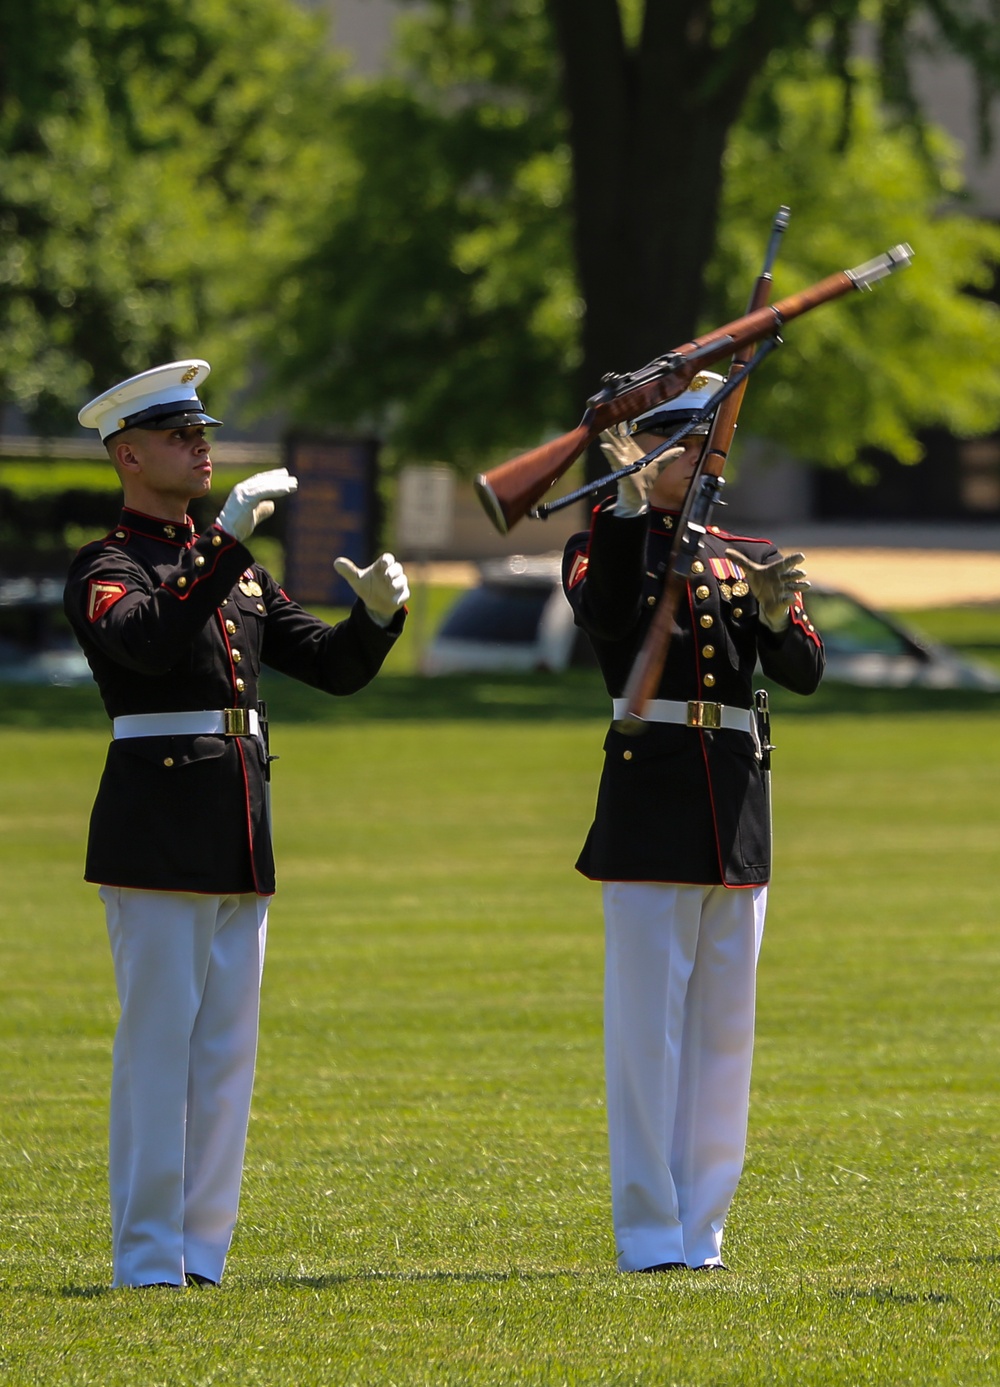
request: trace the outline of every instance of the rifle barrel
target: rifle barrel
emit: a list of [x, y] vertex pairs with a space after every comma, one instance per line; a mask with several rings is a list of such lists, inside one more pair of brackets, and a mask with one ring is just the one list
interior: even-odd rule
[[496, 529], [505, 534], [523, 518], [601, 432], [615, 423], [637, 416], [676, 397], [686, 389], [697, 370], [779, 331], [782, 325], [820, 305], [854, 290], [867, 290], [884, 277], [911, 264], [913, 253], [908, 245], [900, 244], [878, 257], [852, 269], [840, 271], [776, 303], [751, 312], [668, 353], [640, 371], [622, 377], [606, 377], [603, 389], [591, 399], [577, 428], [476, 477], [475, 488]]

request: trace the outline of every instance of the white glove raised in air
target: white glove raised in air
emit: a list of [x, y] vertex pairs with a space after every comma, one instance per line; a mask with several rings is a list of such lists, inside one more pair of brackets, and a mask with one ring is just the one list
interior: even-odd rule
[[347, 557], [337, 557], [334, 562], [335, 571], [343, 578], [362, 601], [373, 619], [380, 626], [388, 626], [398, 610], [410, 596], [408, 584], [403, 568], [391, 553], [384, 553], [369, 566], [361, 570]]
[[[633, 518], [643, 514], [648, 510], [649, 496], [663, 468], [671, 461], [683, 453], [683, 447], [675, 447], [661, 454], [642, 469], [617, 481], [617, 499], [613, 514], [625, 518]], [[621, 423], [603, 431], [600, 436], [600, 448], [615, 471], [631, 466], [644, 456], [644, 452], [627, 432], [627, 425]]]
[[756, 564], [735, 548], [727, 548], [726, 556], [738, 564], [744, 572], [747, 583], [758, 603], [760, 620], [773, 631], [780, 632], [789, 624], [789, 609], [797, 593], [806, 590], [811, 586], [803, 569], [799, 567], [805, 556], [800, 552], [785, 556], [780, 555], [767, 564]]
[[274, 498], [286, 496], [295, 492], [298, 484], [297, 479], [289, 475], [286, 467], [256, 474], [235, 486], [226, 501], [216, 521], [219, 527], [241, 542], [249, 538], [257, 525], [274, 513]]

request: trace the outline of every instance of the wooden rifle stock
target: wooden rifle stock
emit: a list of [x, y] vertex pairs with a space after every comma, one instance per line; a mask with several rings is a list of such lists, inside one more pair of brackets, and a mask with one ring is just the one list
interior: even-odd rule
[[899, 245], [875, 259], [853, 269], [838, 272], [772, 305], [761, 307], [666, 354], [638, 372], [607, 378], [604, 388], [591, 399], [578, 427], [477, 477], [474, 485], [486, 512], [500, 533], [506, 533], [522, 519], [603, 430], [625, 419], [631, 419], [683, 393], [698, 370], [778, 332], [783, 324], [854, 289], [864, 290], [893, 271], [909, 264], [913, 254], [908, 245]]
[[507, 462], [476, 478], [474, 486], [480, 501], [494, 525], [501, 534], [506, 534], [571, 466], [588, 445], [594, 435], [589, 428], [586, 417], [576, 429]]
[[[678, 571], [675, 554], [672, 549], [670, 569], [655, 612], [622, 694], [627, 701], [625, 712], [616, 724], [618, 731], [635, 732], [645, 728], [644, 715], [649, 702], [656, 696], [669, 650], [681, 600], [687, 588], [687, 576]], [[747, 368], [753, 354], [747, 345], [734, 353], [727, 379], [741, 373], [745, 378], [719, 405], [698, 467], [689, 486], [680, 522], [674, 535], [674, 549], [681, 544], [689, 522], [692, 501], [703, 476], [721, 478], [736, 430], [738, 417], [748, 382]], [[749, 316], [766, 307], [772, 285], [771, 271], [779, 240], [788, 224], [788, 208], [782, 207], [775, 218], [763, 268], [753, 288], [747, 310]]]

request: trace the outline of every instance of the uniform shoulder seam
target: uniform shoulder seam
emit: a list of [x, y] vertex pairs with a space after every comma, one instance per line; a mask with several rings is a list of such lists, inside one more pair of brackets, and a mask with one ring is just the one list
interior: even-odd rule
[[718, 527], [712, 527], [710, 533], [714, 534], [717, 538], [727, 540], [741, 540], [746, 542], [773, 545], [774, 541], [769, 538], [760, 536], [753, 535], [739, 534], [723, 530]]

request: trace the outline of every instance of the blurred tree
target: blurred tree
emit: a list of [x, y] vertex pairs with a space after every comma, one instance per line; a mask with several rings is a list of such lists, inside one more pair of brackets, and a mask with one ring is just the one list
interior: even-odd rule
[[349, 82], [338, 115], [333, 140], [354, 154], [329, 204], [315, 219], [312, 251], [282, 275], [274, 388], [300, 420], [321, 425], [333, 418], [369, 426], [418, 457], [465, 457], [534, 436], [540, 426], [577, 407], [572, 367], [577, 360], [581, 302], [568, 241], [569, 160], [547, 20], [539, 8], [519, 3], [513, 16], [503, 4], [494, 29], [453, 23], [445, 7], [435, 5], [408, 25], [403, 44], [405, 71], [381, 80]]
[[740, 430], [776, 439], [797, 454], [825, 464], [853, 466], [860, 447], [877, 446], [904, 462], [918, 461], [922, 451], [916, 431], [933, 423], [966, 435], [988, 432], [1000, 423], [1000, 378], [990, 366], [1000, 348], [1000, 310], [980, 295], [991, 290], [1000, 256], [1000, 227], [956, 212], [939, 216], [943, 198], [959, 194], [961, 183], [956, 149], [940, 132], [895, 127], [887, 117], [873, 78], [855, 73], [851, 122], [844, 134], [842, 81], [823, 72], [815, 56], [801, 55], [759, 91], [733, 134], [727, 152], [716, 252], [706, 275], [705, 303], [712, 321], [722, 323], [744, 308], [733, 296], [754, 281], [770, 219], [781, 201], [791, 204], [792, 216], [775, 271], [775, 298], [794, 292], [830, 272], [862, 261], [902, 239], [916, 248], [912, 267], [877, 286], [870, 296], [851, 295], [787, 325], [785, 347], [769, 360], [747, 397]]
[[[589, 380], [597, 379], [607, 360], [638, 363], [690, 338], [706, 311], [706, 278], [716, 247], [725, 182], [738, 124], [750, 124], [757, 134], [751, 178], [775, 200], [808, 211], [800, 187], [780, 176], [784, 152], [797, 145], [796, 173], [825, 158], [824, 181], [833, 180], [824, 202], [859, 234], [839, 241], [831, 270], [866, 259], [887, 246], [872, 240], [884, 221], [877, 177], [866, 179], [866, 194], [877, 196], [868, 220], [853, 207], [857, 186], [836, 164], [838, 154], [850, 147], [860, 155], [859, 130], [852, 118], [859, 86], [876, 86], [886, 115], [880, 130], [898, 129], [897, 161], [907, 141], [926, 152], [931, 173], [919, 179], [924, 196], [909, 203], [910, 222], [889, 232], [889, 242], [908, 240], [926, 256], [922, 223], [935, 214], [943, 191], [934, 150], [928, 149], [910, 74], [912, 52], [927, 46], [947, 47], [966, 56], [985, 96], [1000, 87], [1000, 10], [993, 0], [622, 0], [545, 0], [560, 56], [573, 162], [573, 239], [586, 309], [582, 363]], [[840, 78], [842, 120], [799, 119], [809, 94], [783, 104], [768, 99], [782, 76], [812, 82], [820, 66]], [[853, 61], [860, 20], [867, 23], [875, 53], [871, 69]], [[810, 179], [813, 193], [824, 185]]]
[[[398, 69], [386, 78], [349, 84], [334, 136], [354, 153], [334, 198], [316, 221], [311, 252], [283, 276], [275, 385], [303, 420], [348, 419], [378, 428], [406, 457], [446, 457], [474, 469], [570, 425], [605, 371], [628, 369], [743, 311], [776, 206], [793, 207], [776, 277], [779, 295], [908, 239], [918, 253], [915, 268], [893, 279], [864, 304], [850, 299], [789, 326], [789, 346], [764, 368], [774, 388], [751, 391], [744, 424], [828, 463], [849, 464], [860, 446], [875, 442], [907, 460], [919, 455], [915, 429], [934, 421], [968, 432], [989, 430], [1000, 417], [1000, 390], [988, 366], [1000, 346], [1000, 322], [993, 306], [963, 291], [988, 289], [1000, 251], [997, 230], [954, 209], [959, 190], [955, 152], [920, 116], [907, 75], [913, 44], [947, 46], [968, 56], [985, 97], [998, 85], [1000, 26], [986, 22], [997, 0], [824, 0], [426, 0], [400, 26]], [[868, 19], [876, 58], [867, 64], [850, 57], [858, 19]]]
[[161, 0], [154, 8], [129, 0], [32, 0], [31, 5], [5, 5], [0, 26], [0, 400], [19, 406], [42, 432], [65, 428], [86, 396], [156, 362], [187, 354], [208, 355], [217, 369], [212, 389], [240, 384], [275, 268], [298, 249], [299, 212], [327, 191], [333, 159], [328, 138], [337, 74], [318, 25], [285, 0]]

